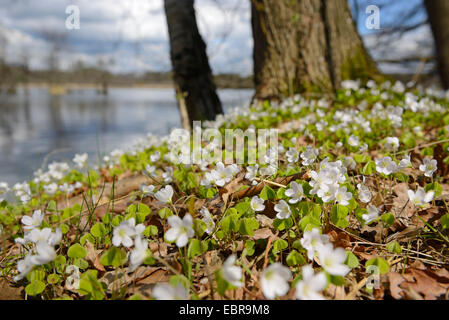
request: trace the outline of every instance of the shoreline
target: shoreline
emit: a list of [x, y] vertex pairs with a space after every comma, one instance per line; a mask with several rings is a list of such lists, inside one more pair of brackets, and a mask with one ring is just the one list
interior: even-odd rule
[[[51, 85], [50, 83], [40, 82], [31, 82], [29, 83], [18, 83], [16, 88], [46, 88], [50, 90], [50, 88], [56, 88], [66, 90], [72, 90], [95, 89], [102, 90], [102, 85], [94, 83], [59, 83]], [[112, 83], [107, 86], [108, 89], [115, 88], [129, 88], [152, 89], [174, 89], [175, 87], [173, 83], [144, 83], [128, 84]], [[221, 86], [217, 85], [217, 89], [254, 89], [251, 87], [239, 86]]]

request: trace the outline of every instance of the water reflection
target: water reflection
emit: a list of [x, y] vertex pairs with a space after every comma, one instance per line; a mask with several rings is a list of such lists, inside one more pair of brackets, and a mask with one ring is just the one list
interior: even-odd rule
[[[131, 142], [149, 132], [160, 135], [168, 134], [172, 128], [180, 126], [180, 120], [174, 94], [172, 89], [115, 88], [110, 90], [108, 95], [100, 95], [93, 89], [73, 90], [62, 96], [50, 96], [46, 88], [34, 88], [28, 89], [20, 88], [16, 95], [0, 94], [0, 180], [12, 183], [29, 179], [34, 171], [43, 165], [43, 161], [69, 161], [76, 152], [88, 152], [91, 158], [98, 158], [115, 148], [125, 148]], [[226, 109], [232, 106], [246, 104], [252, 95], [252, 90], [237, 90], [227, 89], [218, 91]]]

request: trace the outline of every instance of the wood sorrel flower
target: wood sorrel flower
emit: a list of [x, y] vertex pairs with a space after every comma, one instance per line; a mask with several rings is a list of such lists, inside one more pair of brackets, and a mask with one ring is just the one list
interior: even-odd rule
[[291, 198], [291, 199], [288, 200], [289, 203], [294, 204], [298, 202], [303, 199], [304, 195], [303, 189], [302, 186], [297, 183], [298, 182], [293, 181], [290, 185], [290, 189], [288, 189], [285, 191], [285, 195]]
[[269, 299], [273, 299], [278, 296], [283, 296], [288, 292], [289, 288], [288, 280], [291, 278], [291, 272], [288, 268], [277, 262], [272, 264], [268, 267], [262, 272], [260, 280], [264, 296]]
[[329, 243], [329, 236], [325, 235], [321, 235], [319, 229], [315, 228], [311, 230], [309, 230], [304, 232], [303, 237], [300, 241], [301, 245], [306, 249], [308, 254], [308, 258], [312, 261], [315, 255], [315, 254], [320, 247], [328, 243]]
[[258, 197], [259, 196], [253, 196], [251, 200], [250, 205], [253, 210], [257, 212], [263, 211], [265, 208], [264, 204], [264, 200]]
[[329, 274], [339, 276], [344, 276], [351, 270], [348, 266], [344, 264], [347, 258], [346, 251], [342, 248], [333, 248], [333, 245], [330, 243], [322, 246], [318, 248], [318, 256], [320, 264]]
[[143, 239], [139, 236], [137, 236], [134, 241], [135, 245], [135, 248], [131, 251], [129, 259], [130, 263], [130, 269], [131, 273], [133, 271], [145, 261], [150, 255], [148, 247], [148, 240], [144, 239]]
[[432, 177], [434, 172], [437, 170], [437, 161], [434, 159], [425, 158], [422, 165], [419, 166], [419, 170], [423, 172], [426, 177]]
[[194, 237], [194, 230], [192, 229], [193, 221], [191, 214], [186, 214], [182, 220], [176, 215], [170, 216], [167, 220], [171, 228], [166, 232], [165, 237], [167, 241], [171, 242], [176, 241], [176, 245], [179, 247], [184, 247], [188, 243], [188, 239]]
[[173, 189], [171, 185], [167, 185], [166, 187], [161, 189], [155, 194], [155, 198], [160, 201], [168, 204], [172, 202], [173, 193], [174, 193]]
[[236, 287], [242, 287], [243, 283], [242, 268], [234, 265], [236, 261], [236, 256], [233, 254], [227, 258], [223, 265], [223, 266], [222, 270], [224, 279], [231, 284]]
[[422, 206], [428, 203], [433, 200], [435, 193], [434, 191], [430, 191], [426, 193], [424, 189], [419, 187], [415, 194], [412, 190], [408, 190], [408, 195], [411, 202], [415, 204], [415, 206]]
[[26, 230], [30, 230], [40, 226], [41, 225], [44, 218], [44, 214], [40, 211], [42, 210], [37, 210], [33, 213], [32, 217], [27, 216], [23, 216], [21, 220], [21, 221], [24, 225], [23, 229]]
[[122, 221], [119, 226], [114, 229], [113, 234], [112, 242], [114, 246], [118, 247], [122, 244], [124, 246], [129, 248], [133, 245], [133, 241], [132, 237], [138, 236], [144, 231], [145, 227], [143, 224], [135, 225], [135, 218], [130, 218], [130, 219]]
[[289, 205], [284, 200], [280, 200], [280, 202], [274, 206], [274, 208], [277, 213], [276, 217], [279, 219], [287, 219], [289, 218], [291, 214], [291, 210]]
[[362, 219], [364, 220], [366, 224], [368, 224], [376, 219], [379, 215], [379, 209], [373, 205], [370, 204], [368, 207], [368, 213], [362, 215]]
[[320, 292], [325, 288], [327, 284], [327, 280], [326, 275], [322, 272], [315, 274], [313, 268], [309, 265], [307, 265], [302, 268], [302, 280], [296, 284], [296, 298], [302, 300], [324, 300], [324, 298]]

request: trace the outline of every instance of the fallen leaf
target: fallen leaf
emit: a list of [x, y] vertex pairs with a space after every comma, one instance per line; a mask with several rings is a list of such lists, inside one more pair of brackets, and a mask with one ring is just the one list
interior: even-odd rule
[[[274, 236], [274, 235], [270, 228], [262, 228], [257, 230], [254, 232], [254, 236], [250, 238], [252, 239], [255, 240], [263, 239], [267, 239], [272, 236]], [[274, 238], [273, 240], [275, 240]]]

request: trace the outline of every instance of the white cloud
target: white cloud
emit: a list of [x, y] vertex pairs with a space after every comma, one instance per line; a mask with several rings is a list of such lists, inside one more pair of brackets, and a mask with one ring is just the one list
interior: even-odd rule
[[[375, 60], [399, 60], [412, 57], [428, 57], [433, 55], [433, 37], [429, 25], [425, 25], [415, 30], [407, 33], [405, 33], [401, 38], [390, 37], [384, 42], [389, 45], [377, 46], [377, 35], [366, 35], [364, 38], [364, 42]], [[417, 63], [404, 64], [380, 63], [380, 67], [383, 72], [396, 73], [408, 73], [416, 71]]]
[[[15, 3], [0, 12], [1, 23], [7, 28], [9, 40], [8, 61], [17, 62], [17, 53], [24, 48], [31, 48], [32, 60], [31, 68], [44, 68], [50, 46], [43, 41], [41, 35], [42, 31], [49, 30], [66, 34], [69, 44], [64, 50], [62, 67], [68, 68], [79, 58], [88, 64], [95, 64], [99, 57], [106, 56], [113, 58], [116, 63], [110, 68], [117, 72], [152, 71], [170, 70], [168, 34], [163, 7], [163, 0], [123, 0], [119, 1], [101, 0], [75, 0], [71, 3], [80, 6], [81, 24], [80, 30], [65, 30], [65, 7], [68, 3], [58, 0], [42, 0], [40, 1], [24, 1]], [[208, 46], [208, 52], [211, 56], [210, 62], [215, 72], [233, 72], [250, 74], [252, 66], [251, 60], [252, 42], [245, 39], [251, 39], [251, 29], [249, 23], [249, 7], [240, 0], [230, 0], [218, 2], [207, 0], [197, 0], [196, 5], [199, 28]]]

